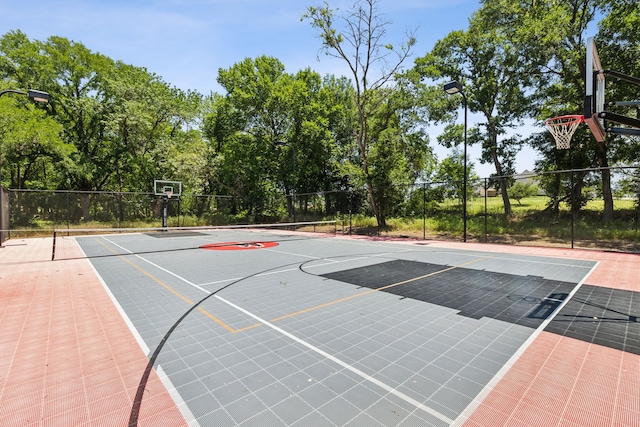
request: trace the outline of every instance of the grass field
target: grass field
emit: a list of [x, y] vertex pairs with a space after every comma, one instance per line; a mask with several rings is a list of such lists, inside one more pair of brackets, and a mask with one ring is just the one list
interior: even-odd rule
[[[640, 231], [638, 227], [638, 211], [634, 200], [614, 200], [614, 220], [609, 222], [602, 221], [603, 204], [601, 200], [590, 201], [573, 219], [569, 207], [561, 203], [559, 215], [555, 216], [545, 211], [549, 199], [543, 195], [522, 199], [520, 204], [512, 200], [512, 214], [509, 218], [503, 214], [504, 210], [501, 197], [486, 198], [486, 216], [485, 213], [485, 198], [476, 198], [468, 201], [467, 241], [532, 244], [536, 245], [563, 246], [570, 245], [573, 231], [573, 239], [578, 246], [582, 247], [636, 251], [640, 250]], [[387, 218], [387, 229], [378, 230], [374, 218], [357, 216], [351, 218], [351, 227], [353, 231], [374, 234], [378, 232], [385, 236], [399, 236], [421, 238], [437, 238], [459, 240], [463, 234], [462, 207], [458, 202], [441, 203], [441, 209], [427, 214], [426, 218]]]

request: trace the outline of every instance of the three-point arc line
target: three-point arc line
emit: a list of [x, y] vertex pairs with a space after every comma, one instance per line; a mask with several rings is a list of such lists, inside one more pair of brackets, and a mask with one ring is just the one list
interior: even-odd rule
[[[394, 287], [413, 282], [472, 264], [490, 258], [487, 256], [446, 268], [441, 270], [391, 284], [378, 288], [372, 289], [349, 296], [314, 306], [288, 314], [269, 320], [275, 322], [313, 311], [370, 294], [376, 292], [383, 291]], [[120, 255], [123, 260], [184, 301], [193, 306], [194, 302], [164, 282], [145, 270], [141, 267]], [[197, 307], [200, 312], [231, 333], [236, 333], [246, 331], [261, 326], [260, 323], [237, 329], [232, 327], [228, 324], [201, 307]]]

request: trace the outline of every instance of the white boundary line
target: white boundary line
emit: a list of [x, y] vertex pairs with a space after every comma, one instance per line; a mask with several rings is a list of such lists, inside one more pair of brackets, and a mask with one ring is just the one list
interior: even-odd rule
[[[200, 427], [199, 423], [176, 388], [159, 364], [155, 369], [158, 376], [180, 412], [189, 426]], [[149, 355], [151, 351], [120, 304], [111, 291], [102, 277], [95, 268], [88, 258], [87, 261], [88, 263], [117, 310], [145, 355]], [[76, 243], [85, 256], [84, 252], [78, 243]]]
[[554, 311], [550, 316], [546, 318], [494, 376], [474, 399], [456, 419], [449, 427], [458, 427], [462, 426], [490, 393], [503, 378], [506, 374], [515, 364], [522, 355], [544, 330], [547, 326], [568, 303], [600, 263], [597, 260], [595, 264], [585, 276], [573, 289], [560, 305]]
[[262, 324], [269, 327], [313, 351], [321, 355], [329, 360], [358, 375], [364, 379], [380, 387], [389, 393], [424, 411], [437, 418], [450, 424], [455, 421], [431, 408], [403, 393], [381, 381], [352, 366], [332, 355], [284, 330], [264, 319], [252, 313], [217, 295], [214, 295], [215, 298], [223, 302], [249, 316], [253, 318]]
[[[435, 417], [447, 423], [451, 424], [454, 420], [429, 407], [407, 395], [341, 360], [334, 356], [282, 329], [252, 313], [217, 295], [214, 295], [215, 298], [230, 306], [263, 324], [330, 360], [348, 370], [360, 376], [364, 379], [376, 385], [391, 394], [397, 397]], [[190, 285], [208, 294], [212, 293], [182, 277], [138, 255], [132, 254], [139, 259], [167, 273], [189, 285]], [[104, 239], [130, 253], [127, 249], [105, 238]], [[275, 274], [276, 272], [270, 272], [270, 274]], [[184, 400], [180, 402], [184, 405]], [[282, 270], [278, 270], [277, 272], [282, 272]], [[172, 386], [175, 392], [175, 387]]]
[[[244, 309], [215, 294], [215, 298], [225, 303], [312, 350], [369, 381], [410, 404], [448, 423], [452, 427], [459, 427], [465, 422], [528, 348], [560, 311], [568, 303], [599, 264], [597, 260], [587, 274], [574, 288], [563, 302], [554, 311], [529, 337], [512, 356], [460, 415], [454, 420], [423, 404], [407, 395], [376, 379], [322, 350]], [[168, 270], [132, 252], [110, 240], [105, 238], [109, 242], [132, 254], [139, 259], [208, 294], [211, 292]], [[537, 261], [517, 258], [513, 258], [501, 257], [506, 260], [534, 263], [542, 263], [542, 261]], [[280, 273], [298, 269], [289, 269], [264, 273], [256, 276]], [[468, 253], [473, 251], [461, 250], [463, 255], [477, 257], [481, 254]], [[576, 268], [586, 268], [588, 267], [561, 263], [551, 263], [555, 265], [564, 265]], [[459, 253], [459, 250], [438, 250], [438, 252], [452, 252]], [[421, 252], [430, 252], [425, 248], [414, 248]], [[527, 257], [540, 258], [535, 255], [527, 255]], [[378, 242], [366, 242], [370, 244], [380, 243]], [[226, 279], [225, 281], [238, 280], [236, 279]], [[406, 252], [411, 250], [406, 249], [400, 252]], [[395, 254], [390, 252], [383, 255]]]

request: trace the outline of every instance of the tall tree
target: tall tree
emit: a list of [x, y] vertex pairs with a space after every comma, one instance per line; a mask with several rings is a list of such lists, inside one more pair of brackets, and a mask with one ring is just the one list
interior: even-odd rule
[[[481, 162], [494, 164], [497, 177], [502, 177], [515, 173], [514, 165], [515, 157], [523, 142], [518, 135], [506, 137], [507, 131], [521, 125], [524, 117], [529, 113], [530, 103], [527, 88], [531, 87], [532, 81], [529, 70], [529, 63], [521, 57], [513, 42], [499, 27], [488, 25], [483, 16], [482, 11], [478, 11], [471, 17], [468, 31], [454, 31], [438, 42], [430, 53], [416, 61], [416, 68], [425, 78], [456, 80], [463, 84], [469, 110], [473, 113], [480, 113], [484, 119], [470, 133], [469, 144], [479, 143], [482, 147]], [[500, 178], [499, 182], [505, 214], [511, 215], [511, 204], [507, 193], [508, 185], [507, 179]], [[445, 114], [444, 120], [450, 120]]]
[[[144, 69], [114, 61], [100, 54], [92, 52], [80, 43], [70, 41], [62, 37], [52, 36], [46, 42], [31, 41], [21, 32], [11, 32], [0, 39], [0, 77], [25, 87], [42, 89], [53, 95], [46, 109], [50, 117], [61, 125], [61, 138], [68, 145], [75, 146], [75, 150], [66, 152], [72, 161], [59, 162], [56, 169], [58, 173], [57, 188], [91, 191], [110, 190], [149, 191], [154, 178], [177, 179], [173, 166], [178, 164], [169, 161], [168, 156], [196, 121], [201, 102], [201, 96], [194, 92], [183, 92], [168, 85], [158, 76]], [[83, 192], [81, 204], [85, 221], [90, 219], [90, 195]], [[182, 150], [193, 146], [181, 144]]]
[[[596, 39], [601, 60], [606, 61], [603, 65], [605, 68], [617, 71], [640, 79], [640, 61], [638, 57], [638, 51], [640, 44], [640, 33], [638, 29], [640, 25], [640, 8], [636, 1], [626, 0], [612, 0], [605, 3], [606, 14], [599, 23]], [[635, 163], [640, 161], [640, 137], [634, 136], [619, 136], [610, 135], [608, 143], [609, 152], [613, 162]], [[610, 79], [607, 85], [606, 101], [637, 101], [640, 97], [640, 86], [623, 81]], [[607, 107], [621, 114], [640, 119], [640, 105], [625, 107]]]
[[[288, 209], [291, 213], [292, 194], [297, 194], [298, 208], [306, 209], [309, 193], [349, 188], [348, 183], [355, 147], [351, 130], [355, 114], [352, 102], [353, 88], [346, 78], [322, 77], [308, 69], [292, 74], [286, 73], [283, 66], [277, 59], [263, 56], [253, 59], [246, 59], [229, 68], [220, 70], [218, 80], [227, 91], [226, 95], [214, 95], [208, 101], [209, 113], [204, 121], [204, 133], [212, 146], [211, 167], [208, 183], [209, 191], [218, 191], [226, 195], [233, 195], [243, 200], [245, 210], [258, 214], [256, 208], [264, 206], [266, 202], [249, 209], [248, 204], [254, 196], [266, 201], [278, 190], [288, 194]], [[336, 203], [326, 194], [326, 211], [335, 211]], [[243, 162], [243, 169], [233, 168], [232, 161]], [[243, 149], [240, 140], [245, 144], [244, 153], [234, 151]]]
[[381, 89], [389, 86], [405, 61], [410, 55], [411, 49], [416, 42], [415, 37], [410, 33], [406, 42], [397, 48], [384, 40], [389, 23], [378, 10], [378, 0], [360, 0], [355, 3], [351, 9], [338, 17], [340, 21], [337, 26], [335, 21], [336, 15], [326, 2], [323, 7], [308, 7], [303, 19], [310, 20], [312, 27], [319, 32], [322, 43], [321, 50], [328, 55], [341, 59], [346, 63], [355, 87], [354, 101], [357, 112], [357, 124], [353, 130], [360, 157], [360, 167], [368, 192], [372, 209], [379, 226], [386, 226], [384, 213], [380, 210], [374, 187], [374, 177], [370, 156], [375, 144], [371, 134], [371, 118], [384, 108], [389, 91]]
[[[599, 13], [603, 13], [606, 0], [571, 0], [560, 3], [550, 0], [532, 2], [526, 1], [486, 0], [482, 9], [488, 23], [503, 29], [510, 39], [517, 42], [516, 46], [522, 58], [526, 58], [531, 62], [530, 73], [535, 76], [537, 82], [532, 98], [531, 110], [535, 118], [542, 121], [551, 117], [568, 114], [579, 114], [583, 108], [584, 85], [586, 70], [584, 45], [587, 37], [586, 32]], [[578, 131], [572, 139], [572, 146], [580, 148], [568, 153], [560, 153], [544, 156], [537, 166], [538, 170], [581, 168], [599, 166], [605, 168], [601, 173], [604, 204], [604, 220], [612, 219], [613, 205], [609, 167], [611, 150], [609, 145], [595, 141], [589, 133]], [[557, 206], [556, 200], [579, 201], [571, 209], [578, 210], [582, 204], [580, 190], [586, 175], [578, 172], [576, 185], [564, 187], [574, 189], [574, 196], [552, 197], [552, 203]], [[554, 144], [549, 134], [544, 132], [543, 139], [536, 137], [532, 138], [532, 145], [541, 149], [541, 153], [549, 153], [551, 149], [541, 147], [545, 137], [549, 145]], [[560, 191], [565, 191], [562, 185], [552, 185]], [[627, 3], [615, 0], [609, 3]], [[553, 160], [560, 162], [554, 166]]]
[[182, 139], [188, 126], [195, 122], [201, 103], [201, 96], [194, 92], [184, 92], [165, 83], [160, 77], [141, 68], [118, 62], [104, 74], [102, 86], [106, 113], [103, 119], [104, 129], [100, 144], [108, 149], [111, 155], [109, 167], [113, 174], [110, 184], [129, 191], [149, 191], [153, 186], [154, 179], [178, 179], [183, 177], [175, 175], [170, 156], [174, 146]]
[[69, 157], [74, 150], [74, 145], [66, 144], [60, 139], [61, 126], [51, 118], [46, 116], [45, 111], [29, 104], [26, 100], [3, 97], [0, 101], [0, 108], [2, 112], [0, 116], [0, 184], [16, 189], [28, 188], [49, 189], [55, 189], [59, 179], [58, 173], [61, 168], [55, 168], [54, 165], [63, 165], [69, 162]]
[[247, 58], [227, 69], [219, 69], [218, 81], [227, 92], [225, 96], [214, 96], [210, 101], [209, 112], [204, 122], [205, 137], [212, 143], [211, 173], [209, 177], [209, 187], [243, 200], [243, 209], [251, 216], [259, 216], [279, 184], [291, 195], [295, 181], [291, 164], [291, 154], [281, 157], [280, 168], [278, 164], [279, 152], [275, 144], [286, 141], [298, 161], [303, 151], [302, 141], [292, 139], [296, 127], [294, 118], [295, 106], [302, 103], [295, 98], [306, 92], [306, 85], [285, 71], [282, 62], [266, 55], [255, 59]]

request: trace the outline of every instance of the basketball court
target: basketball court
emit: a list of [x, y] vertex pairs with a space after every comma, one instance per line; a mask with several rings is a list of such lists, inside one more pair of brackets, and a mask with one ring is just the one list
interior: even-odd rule
[[[133, 230], [58, 230], [52, 238], [8, 240], [0, 250], [0, 421], [3, 426], [57, 425], [202, 426], [580, 426], [640, 426], [640, 266], [638, 255], [595, 251], [340, 236], [326, 223], [291, 224], [277, 227], [212, 227], [173, 229], [168, 226], [168, 199], [181, 196], [182, 184], [176, 181], [155, 181], [154, 192], [162, 198], [162, 228]], [[638, 101], [606, 103], [603, 96], [605, 74], [640, 85], [640, 80], [602, 69], [592, 38], [587, 43], [587, 80], [583, 115], [558, 116], [546, 122], [560, 149], [568, 149], [576, 127], [586, 122], [598, 142], [604, 142], [608, 134], [639, 135], [640, 121], [606, 109], [636, 105]]]
[[395, 242], [280, 230], [220, 229], [212, 230], [96, 235], [71, 238], [77, 252], [63, 251], [66, 256], [49, 262], [52, 239], [12, 241], [3, 250], [2, 310], [3, 344], [3, 425], [52, 425], [62, 417], [68, 425], [367, 425], [537, 425], [636, 425], [640, 411], [640, 322], [637, 255], [582, 251], [420, 241]]

